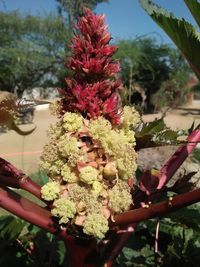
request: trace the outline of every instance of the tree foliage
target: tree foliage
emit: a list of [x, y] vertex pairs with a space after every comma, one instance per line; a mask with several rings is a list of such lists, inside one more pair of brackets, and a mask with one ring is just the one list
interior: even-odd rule
[[[156, 266], [162, 267], [173, 266], [181, 266], [185, 267], [189, 266], [194, 267], [198, 267], [200, 258], [199, 256], [200, 246], [200, 242], [199, 221], [200, 217], [199, 210], [199, 205], [195, 205], [184, 209], [176, 213], [170, 214], [165, 218], [160, 218], [156, 220], [151, 220], [145, 223], [140, 224], [135, 233], [130, 238], [122, 252], [119, 256], [114, 266], [126, 267], [130, 266], [135, 267], [139, 267], [143, 266], [147, 267]], [[155, 253], [155, 244], [156, 226], [159, 221], [158, 247], [158, 251]]]
[[64, 57], [64, 53], [66, 38], [66, 27], [63, 23], [63, 20], [57, 16], [52, 14], [45, 16], [33, 16], [29, 15], [25, 16], [16, 11], [14, 12], [6, 13], [0, 12], [0, 22], [1, 26], [0, 33], [0, 90], [5, 90], [13, 92], [16, 91], [19, 95], [25, 89], [40, 85], [56, 85], [61, 74]]
[[167, 81], [173, 77], [184, 82], [186, 81], [189, 73], [189, 69], [184, 59], [177, 50], [177, 49], [171, 46], [164, 44], [159, 44], [155, 39], [148, 37], [131, 40], [122, 40], [117, 43], [119, 49], [116, 57], [120, 59], [122, 68], [122, 78], [125, 85], [129, 92], [129, 102], [136, 102], [137, 104], [138, 99], [137, 98], [138, 94], [136, 90], [138, 85], [141, 87], [140, 91], [145, 92], [146, 96], [147, 105], [147, 109], [151, 108], [152, 104], [155, 106], [152, 102], [152, 95], [156, 93], [160, 88], [163, 82]]

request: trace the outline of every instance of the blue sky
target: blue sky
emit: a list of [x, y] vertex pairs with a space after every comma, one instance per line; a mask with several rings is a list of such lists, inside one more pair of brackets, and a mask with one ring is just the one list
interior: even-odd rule
[[[139, 0], [110, 0], [109, 3], [103, 3], [98, 5], [96, 9], [96, 13], [106, 13], [106, 20], [108, 24], [114, 40], [122, 38], [130, 39], [139, 36], [145, 35], [149, 35], [156, 38], [160, 41], [166, 43], [171, 43], [171, 40], [167, 36], [152, 20], [139, 5]], [[0, 11], [9, 11], [17, 9], [26, 14], [48, 13], [52, 11], [56, 12], [56, 0], [0, 0]], [[183, 17], [190, 22], [194, 23], [189, 11], [184, 4], [184, 0], [154, 0], [154, 2], [171, 11], [179, 17]]]

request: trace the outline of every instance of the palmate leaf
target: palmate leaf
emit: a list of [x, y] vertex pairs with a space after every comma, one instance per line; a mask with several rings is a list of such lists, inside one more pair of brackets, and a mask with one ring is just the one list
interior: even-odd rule
[[196, 1], [198, 0], [184, 0], [190, 11], [197, 23], [200, 28], [200, 3], [198, 2]]
[[159, 119], [157, 119], [153, 121], [148, 123], [144, 123], [142, 129], [138, 132], [136, 134], [136, 150], [142, 149], [145, 148], [161, 146], [168, 145], [177, 145], [181, 143], [178, 139], [178, 137], [183, 135], [182, 133], [174, 131], [167, 127], [165, 123], [163, 118]]
[[[198, 77], [200, 79], [200, 57], [198, 56], [200, 49], [200, 33], [194, 28], [192, 24], [189, 23], [183, 19], [179, 19], [173, 16], [173, 14], [167, 11], [156, 5], [150, 0], [140, 0], [141, 5], [157, 24], [166, 32], [176, 45], [181, 51], [189, 63], [191, 67]], [[192, 12], [194, 8], [194, 4], [189, 4], [190, 8], [191, 12]], [[195, 19], [198, 15], [199, 11], [195, 11]], [[190, 0], [186, 2], [191, 2]]]

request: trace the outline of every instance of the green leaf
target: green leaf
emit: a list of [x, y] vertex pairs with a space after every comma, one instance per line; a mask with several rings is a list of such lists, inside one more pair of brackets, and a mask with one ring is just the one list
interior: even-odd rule
[[190, 227], [197, 231], [200, 231], [200, 224], [199, 226], [200, 218], [200, 214], [199, 205], [195, 205], [188, 208], [185, 208], [175, 212], [173, 212], [167, 215], [167, 217], [172, 219], [173, 220], [178, 222], [185, 226]]
[[3, 216], [1, 217], [0, 218], [0, 237], [3, 238], [9, 239], [13, 239], [17, 238], [20, 234], [22, 230], [25, 226], [26, 223], [17, 218], [13, 216]]
[[155, 133], [164, 129], [165, 128], [165, 124], [163, 118], [159, 119], [156, 119], [153, 121], [149, 123], [146, 123], [140, 132], [140, 135], [151, 134]]
[[197, 23], [200, 28], [200, 3], [196, 0], [184, 0], [186, 5], [187, 5], [190, 11]]
[[163, 118], [160, 119], [157, 119], [151, 122], [147, 123], [144, 124], [143, 127], [140, 132], [136, 133], [136, 145], [137, 143], [136, 150], [138, 150], [144, 148], [160, 146], [167, 145], [176, 145], [181, 143], [178, 139], [179, 135], [179, 132], [174, 131], [168, 128], [165, 123]]
[[156, 5], [152, 1], [146, 0], [140, 0], [141, 5], [157, 24], [166, 32], [176, 45], [181, 51], [188, 61], [191, 67], [198, 77], [200, 78], [200, 57], [197, 56], [200, 50], [200, 34], [191, 24], [187, 22], [183, 19], [179, 19], [173, 16], [173, 14], [167, 11]]

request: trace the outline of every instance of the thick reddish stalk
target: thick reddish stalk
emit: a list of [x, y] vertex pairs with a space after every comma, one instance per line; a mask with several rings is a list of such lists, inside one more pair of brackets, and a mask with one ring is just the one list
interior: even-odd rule
[[4, 186], [8, 186], [14, 188], [18, 188], [23, 189], [29, 192], [38, 198], [41, 199], [41, 195], [40, 192], [41, 188], [38, 184], [34, 182], [20, 170], [13, 166], [12, 164], [1, 158], [0, 159], [0, 185]]
[[[50, 212], [44, 209], [32, 202], [20, 196], [8, 189], [6, 190], [2, 188], [0, 191], [0, 206], [20, 217], [46, 230], [55, 234], [58, 230], [53, 221]], [[129, 227], [134, 225], [132, 223], [164, 214], [175, 209], [178, 209], [182, 207], [193, 203], [199, 201], [200, 197], [200, 192], [198, 191], [188, 193], [176, 197], [176, 203], [173, 198], [173, 208], [166, 202], [160, 203], [152, 206], [149, 210], [144, 208], [138, 209], [121, 214], [116, 217], [116, 221], [113, 225], [125, 224], [130, 223]], [[40, 187], [28, 177], [24, 175], [22, 171], [19, 170], [3, 159], [0, 159], [1, 167], [1, 173], [6, 174], [1, 176], [1, 184], [17, 188], [21, 188], [33, 194], [40, 199]], [[179, 148], [161, 170], [161, 175], [160, 180], [163, 182], [159, 184], [160, 190], [173, 175], [183, 162], [196, 146], [196, 145], [200, 140], [200, 130], [192, 132], [188, 139], [189, 143], [186, 145]], [[80, 245], [76, 239], [69, 239], [63, 231], [61, 231], [60, 235], [68, 244], [69, 250], [72, 251], [76, 248], [80, 253], [78, 261], [72, 260], [76, 263], [72, 266], [96, 266], [91, 263], [87, 263], [87, 257], [94, 248], [94, 243], [92, 243], [87, 246]], [[120, 251], [131, 234], [128, 230], [128, 226], [123, 229], [127, 232], [119, 235], [117, 233], [111, 240], [105, 252], [107, 256], [106, 265], [111, 267], [113, 261]], [[72, 252], [72, 259], [74, 255]], [[83, 254], [84, 248], [86, 248]], [[6, 175], [10, 174], [10, 176]]]
[[46, 209], [41, 207], [35, 203], [19, 195], [13, 191], [7, 188], [0, 188], [0, 207], [1, 207], [12, 213], [17, 216], [31, 223], [40, 227], [45, 230], [50, 232], [54, 234], [58, 233], [59, 230], [53, 220], [50, 211], [46, 210]]
[[134, 223], [132, 224], [131, 224], [120, 227], [120, 230], [113, 234], [106, 242], [106, 247], [103, 242], [100, 247], [101, 252], [103, 256], [102, 257], [102, 262], [104, 262], [104, 267], [110, 267], [113, 265], [113, 261], [114, 261], [117, 255], [119, 255], [119, 254], [124, 246], [124, 245], [128, 240], [135, 230], [137, 226], [138, 225]]
[[196, 189], [196, 190], [178, 195], [166, 201], [161, 202], [157, 204], [153, 204], [151, 205], [147, 208], [142, 208], [136, 209], [119, 214], [114, 217], [114, 221], [111, 222], [111, 225], [114, 226], [123, 225], [131, 223], [137, 223], [147, 219], [150, 219], [155, 217], [162, 216], [162, 215], [179, 209], [195, 203], [200, 201], [200, 189]]
[[40, 193], [41, 187], [37, 184], [31, 180], [32, 179], [26, 176], [25, 175], [19, 178], [14, 177], [10, 176], [6, 176], [0, 175], [0, 185], [2, 186], [6, 186], [14, 188], [26, 190], [28, 192], [29, 192], [38, 198], [41, 199], [41, 195]]
[[65, 244], [68, 252], [70, 256], [69, 261], [70, 259], [70, 267], [95, 267], [99, 266], [99, 260], [100, 262], [99, 256], [97, 253], [97, 243], [95, 239], [83, 239], [75, 237], [71, 235], [72, 236], [68, 236], [65, 240]]
[[189, 156], [200, 141], [200, 130], [194, 130], [188, 137], [188, 142], [187, 144], [180, 147], [177, 150], [173, 155], [166, 163], [161, 169], [160, 172], [159, 179], [160, 181], [158, 186], [157, 189], [162, 189], [163, 187], [168, 181], [175, 173], [182, 164], [186, 159]]

